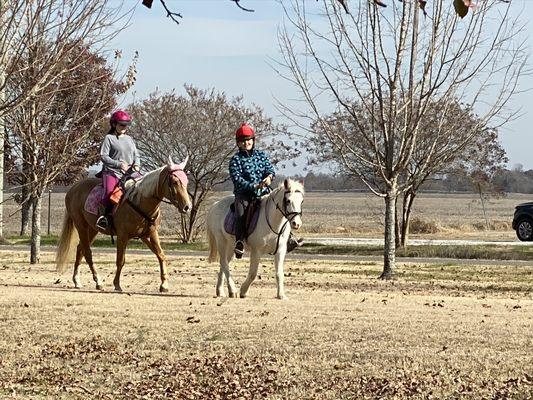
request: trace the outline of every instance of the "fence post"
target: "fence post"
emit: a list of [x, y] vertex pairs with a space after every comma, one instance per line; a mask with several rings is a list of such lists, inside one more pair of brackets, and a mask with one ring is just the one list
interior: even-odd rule
[[50, 235], [51, 217], [51, 197], [52, 189], [49, 189], [48, 192], [49, 196], [48, 197], [48, 220], [47, 229], [47, 233], [48, 237]]

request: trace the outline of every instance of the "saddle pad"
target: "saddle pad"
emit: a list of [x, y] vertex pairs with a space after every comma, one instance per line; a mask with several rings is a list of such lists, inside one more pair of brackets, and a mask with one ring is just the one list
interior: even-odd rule
[[[235, 230], [236, 220], [234, 211], [230, 207], [230, 209], [226, 215], [224, 222], [224, 228], [227, 233], [231, 235], [235, 235]], [[261, 207], [257, 207], [253, 214], [248, 227], [247, 226], [247, 231], [246, 235], [247, 237], [252, 234], [256, 227], [259, 217]]]
[[85, 202], [85, 206], [84, 207], [87, 212], [98, 216], [98, 210], [104, 191], [103, 185], [96, 185], [91, 191], [88, 196]]

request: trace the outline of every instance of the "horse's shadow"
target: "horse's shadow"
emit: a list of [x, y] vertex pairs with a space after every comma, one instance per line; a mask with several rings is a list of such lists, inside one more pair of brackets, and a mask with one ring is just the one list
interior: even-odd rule
[[206, 296], [187, 294], [161, 293], [153, 292], [127, 291], [119, 292], [112, 290], [109, 291], [92, 289], [57, 287], [45, 285], [25, 284], [2, 284], [5, 287], [33, 288], [56, 292], [62, 292], [96, 294], [123, 296], [137, 296], [169, 298], [207, 298]]

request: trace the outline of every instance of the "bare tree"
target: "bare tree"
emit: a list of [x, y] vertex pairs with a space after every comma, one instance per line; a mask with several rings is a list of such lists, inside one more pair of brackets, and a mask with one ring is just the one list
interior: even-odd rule
[[145, 100], [135, 103], [129, 107], [134, 117], [134, 123], [131, 130], [141, 154], [144, 169], [153, 169], [161, 165], [169, 155], [179, 160], [189, 157], [187, 168], [191, 181], [189, 185], [192, 207], [190, 214], [181, 217], [181, 231], [179, 235], [183, 242], [188, 242], [197, 238], [203, 219], [203, 205], [212, 192], [214, 187], [228, 180], [228, 168], [229, 160], [236, 150], [234, 132], [245, 120], [254, 126], [259, 146], [267, 149], [275, 162], [286, 156], [283, 140], [278, 140], [275, 134], [283, 131], [283, 127], [274, 124], [270, 118], [266, 117], [263, 110], [256, 105], [244, 106], [242, 97], [228, 98], [225, 94], [210, 90], [204, 90], [185, 85], [185, 95], [179, 95], [174, 92], [162, 94], [157, 92], [153, 93]]
[[505, 151], [500, 145], [497, 139], [498, 135], [497, 130], [485, 129], [475, 140], [469, 147], [462, 158], [450, 168], [450, 172], [468, 181], [474, 190], [479, 195], [485, 222], [486, 229], [490, 229], [490, 222], [486, 211], [485, 202], [492, 197], [500, 197], [505, 194], [494, 178], [503, 171], [505, 165], [508, 161]]
[[[362, 179], [370, 190], [385, 201], [385, 237], [383, 279], [392, 278], [395, 268], [395, 210], [398, 196], [411, 188], [414, 182], [405, 176], [415, 153], [423, 145], [429, 150], [426, 158], [418, 167], [419, 175], [426, 174], [436, 153], [439, 136], [432, 137], [429, 142], [421, 143], [421, 121], [432, 112], [431, 104], [440, 104], [443, 111], [460, 100], [476, 111], [479, 123], [461, 141], [450, 143], [447, 152], [458, 152], [482, 126], [498, 127], [516, 115], [516, 111], [506, 109], [509, 100], [517, 90], [519, 78], [525, 74], [527, 55], [519, 34], [523, 27], [508, 14], [510, 5], [491, 0], [480, 3], [468, 19], [460, 20], [447, 0], [436, 0], [426, 5], [423, 11], [429, 15], [424, 20], [418, 1], [391, 2], [391, 8], [384, 9], [362, 0], [350, 14], [343, 13], [336, 1], [323, 0], [319, 12], [314, 11], [311, 19], [306, 1], [294, 0], [291, 9], [286, 9], [288, 25], [278, 34], [282, 58], [280, 64], [281, 74], [297, 86], [307, 107], [300, 111], [296, 105], [281, 105], [284, 113], [303, 129], [312, 133], [312, 123], [316, 121], [341, 158], [344, 170]], [[362, 140], [348, 141], [326, 118], [332, 109], [349, 115]], [[361, 109], [369, 118], [359, 119]]]
[[[410, 218], [415, 200], [421, 186], [433, 175], [451, 173], [472, 176], [471, 171], [493, 171], [506, 162], [505, 152], [499, 144], [497, 131], [483, 127], [471, 108], [456, 101], [444, 107], [439, 103], [429, 104], [428, 111], [421, 117], [418, 139], [419, 143], [414, 150], [410, 161], [399, 178], [399, 182], [411, 182], [402, 195], [400, 219], [398, 216], [398, 202], [396, 213], [396, 247], [406, 247], [408, 242]], [[364, 139], [365, 132], [360, 131], [361, 125], [367, 130], [371, 129], [372, 118], [363, 107], [353, 105], [352, 110], [357, 110], [359, 124], [355, 124], [351, 116], [345, 112], [334, 113], [325, 119], [351, 147], [366, 146], [370, 154], [373, 150]], [[323, 130], [321, 123], [314, 123], [313, 133], [308, 136], [305, 141], [308, 152], [314, 155], [313, 162], [333, 162], [340, 173], [344, 172], [343, 157], [336, 149]], [[371, 169], [361, 168], [361, 173], [365, 175], [365, 181], [371, 181], [375, 178]], [[472, 135], [476, 126], [478, 130]], [[422, 171], [421, 166], [426, 166]]]
[[[101, 43], [96, 35], [93, 39], [90, 33], [100, 34], [100, 27], [110, 22], [106, 20], [94, 21], [95, 15], [86, 14], [97, 31], [88, 31], [88, 44], [83, 43], [83, 38], [61, 45], [70, 50], [58, 59], [51, 58], [58, 45], [56, 36], [51, 36], [47, 26], [52, 20], [38, 19], [37, 27], [7, 79], [5, 90], [7, 96], [13, 98], [21, 97], [33, 81], [41, 79], [42, 63], [53, 62], [54, 68], [46, 67], [48, 72], [40, 87], [32, 89], [29, 100], [17, 105], [5, 118], [8, 131], [8, 154], [15, 169], [11, 175], [24, 189], [22, 203], [32, 207], [32, 233], [30, 263], [38, 263], [40, 247], [40, 224], [41, 198], [44, 191], [54, 183], [78, 176], [83, 169], [96, 161], [98, 143], [103, 133], [99, 128], [102, 117], [114, 107], [117, 94], [124, 92], [133, 83], [134, 64], [126, 78], [130, 80], [122, 83], [116, 81], [114, 68], [107, 65], [107, 61], [96, 44]], [[89, 7], [86, 11], [97, 12], [99, 17], [107, 18], [110, 14], [103, 9]]]
[[[62, 64], [66, 69], [69, 63], [62, 62], [78, 48], [82, 43], [95, 49], [102, 47], [119, 32], [129, 14], [123, 12], [121, 4], [114, 8], [107, 5], [105, 0], [62, 1], [58, 0], [0, 0], [0, 149], [4, 149], [4, 117], [10, 113], [25, 102], [54, 91], [54, 77], [63, 72], [57, 68]], [[6, 92], [6, 85], [10, 77], [24, 72], [19, 68], [28, 68], [27, 57], [28, 49], [35, 44], [38, 37], [50, 38], [49, 52], [40, 54], [39, 58], [32, 61], [33, 79], [21, 83], [19, 90]], [[3, 237], [3, 214], [2, 210], [3, 196], [3, 162], [4, 152], [0, 156], [0, 237]]]

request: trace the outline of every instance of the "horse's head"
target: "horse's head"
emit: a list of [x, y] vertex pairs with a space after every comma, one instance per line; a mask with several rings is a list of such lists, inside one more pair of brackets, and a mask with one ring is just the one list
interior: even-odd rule
[[302, 183], [289, 179], [285, 179], [283, 186], [283, 190], [284, 194], [282, 206], [280, 207], [286, 218], [290, 221], [292, 229], [297, 230], [301, 227], [302, 223], [301, 214], [302, 216], [302, 207], [304, 196], [304, 188]]
[[165, 197], [182, 213], [187, 213], [191, 208], [191, 201], [187, 190], [188, 180], [187, 176], [184, 170], [186, 164], [188, 160], [188, 156], [181, 164], [175, 164], [169, 155], [169, 157], [165, 171], [167, 175], [165, 179], [166, 185], [163, 185], [163, 192]]

